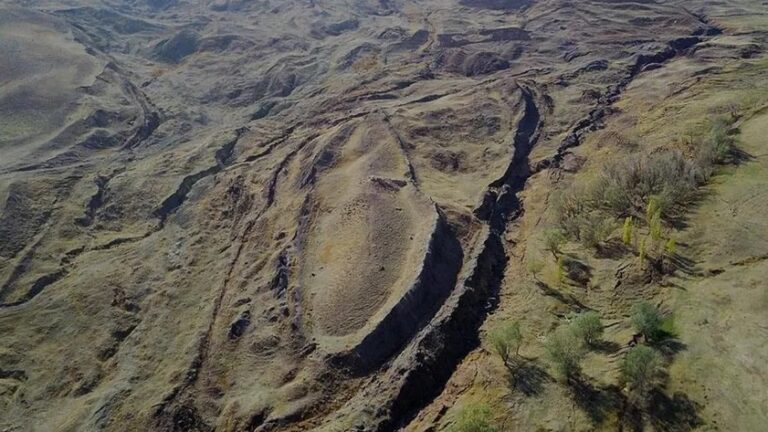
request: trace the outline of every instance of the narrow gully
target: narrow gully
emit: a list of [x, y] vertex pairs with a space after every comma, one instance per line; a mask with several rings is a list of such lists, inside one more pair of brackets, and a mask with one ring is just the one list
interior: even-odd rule
[[528, 157], [537, 140], [542, 123], [541, 115], [536, 105], [535, 94], [531, 87], [519, 84], [525, 106], [513, 142], [514, 154], [503, 176], [490, 184], [486, 196], [476, 214], [489, 225], [489, 230], [471, 273], [460, 288], [459, 297], [454, 309], [446, 316], [439, 320], [418, 343], [416, 358], [418, 363], [408, 374], [394, 399], [390, 402], [389, 417], [377, 427], [378, 431], [392, 431], [405, 426], [427, 405], [439, 395], [456, 368], [469, 352], [479, 346], [479, 329], [486, 317], [497, 305], [497, 296], [505, 273], [508, 260], [503, 238], [505, 228], [508, 223], [522, 215], [523, 207], [516, 194], [522, 191], [529, 176]]
[[[464, 289], [456, 307], [445, 320], [434, 325], [431, 332], [420, 341], [418, 363], [406, 379], [390, 406], [389, 417], [377, 427], [377, 431], [393, 431], [408, 425], [420, 411], [439, 395], [459, 364], [471, 350], [479, 345], [479, 329], [488, 313], [496, 307], [495, 299], [506, 269], [507, 257], [502, 235], [508, 224], [522, 215], [524, 208], [517, 196], [523, 189], [528, 178], [533, 174], [547, 168], [558, 167], [568, 149], [579, 145], [588, 133], [603, 128], [603, 119], [612, 113], [612, 106], [631, 82], [651, 63], [664, 63], [685, 52], [703, 40], [697, 35], [671, 40], [665, 49], [650, 55], [639, 55], [623, 80], [607, 89], [598, 106], [574, 126], [558, 148], [555, 155], [540, 162], [531, 170], [529, 166], [529, 154], [537, 140], [542, 121], [531, 88], [520, 85], [526, 106], [514, 142], [515, 154], [504, 175], [489, 186], [482, 203], [475, 211], [476, 216], [488, 224], [490, 231], [472, 274], [464, 284], [471, 289]], [[708, 35], [719, 34], [719, 29], [712, 27], [696, 33]]]

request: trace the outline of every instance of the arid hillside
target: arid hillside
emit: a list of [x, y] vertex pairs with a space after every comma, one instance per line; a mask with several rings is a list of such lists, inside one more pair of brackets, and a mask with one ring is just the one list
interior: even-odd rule
[[[687, 430], [760, 431], [768, 421], [768, 285], [768, 220], [764, 215], [768, 185], [768, 3], [760, 0], [353, 0], [0, 0], [0, 431], [455, 431]], [[585, 334], [586, 315], [598, 322]]]

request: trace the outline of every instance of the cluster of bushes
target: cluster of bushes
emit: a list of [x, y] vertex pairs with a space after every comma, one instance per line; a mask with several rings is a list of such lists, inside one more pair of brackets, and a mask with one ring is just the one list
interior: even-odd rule
[[470, 404], [459, 410], [454, 416], [453, 421], [447, 429], [448, 432], [497, 432], [497, 428], [493, 427], [490, 420], [491, 416], [491, 410], [486, 404]]
[[[593, 312], [587, 312], [578, 315], [571, 319], [570, 323], [559, 327], [548, 337], [546, 344], [547, 355], [555, 368], [563, 377], [570, 379], [580, 371], [580, 363], [586, 354], [586, 348], [596, 343], [602, 334], [603, 328], [598, 315]], [[621, 365], [622, 379], [632, 395], [641, 401], [645, 399], [649, 390], [654, 386], [663, 369], [663, 362], [661, 357], [651, 346], [639, 344], [630, 349]], [[646, 342], [654, 340], [662, 335], [662, 315], [657, 308], [647, 302], [640, 302], [631, 308], [631, 321], [638, 334], [643, 335]]]
[[588, 347], [592, 346], [598, 342], [603, 333], [603, 326], [599, 315], [595, 312], [590, 311], [571, 316], [568, 324], [562, 325], [555, 330], [547, 339], [545, 346], [547, 356], [558, 373], [565, 378], [570, 378], [576, 375], [580, 369], [580, 364], [587, 352]]
[[[628, 390], [630, 399], [640, 404], [647, 402], [649, 391], [656, 385], [663, 374], [664, 366], [663, 358], [653, 347], [642, 342], [653, 342], [664, 337], [664, 319], [662, 314], [658, 308], [647, 302], [639, 302], [632, 306], [630, 316], [632, 325], [640, 339], [627, 353], [621, 365], [621, 382]], [[603, 336], [604, 326], [598, 313], [593, 311], [588, 311], [570, 315], [567, 322], [556, 328], [547, 338], [545, 342], [546, 356], [555, 371], [566, 380], [577, 379], [581, 368], [581, 364], [589, 349], [597, 346]], [[520, 365], [522, 358], [519, 353], [523, 340], [523, 334], [519, 321], [503, 323], [490, 332], [487, 339], [490, 349], [497, 354], [508, 368], [512, 369]], [[454, 432], [494, 432], [498, 430], [492, 426], [490, 409], [484, 404], [471, 404], [456, 412], [447, 430]]]
[[[649, 154], [632, 154], [605, 164], [601, 173], [589, 181], [573, 185], [559, 197], [556, 210], [559, 216], [559, 229], [568, 239], [581, 242], [587, 248], [596, 248], [607, 240], [615, 230], [618, 220], [629, 218], [640, 221], [645, 220], [649, 226], [657, 211], [659, 223], [679, 219], [689, 205], [698, 198], [700, 187], [709, 180], [715, 165], [728, 162], [733, 152], [732, 120], [723, 118], [713, 121], [705, 135], [700, 137], [688, 137], [681, 149], [657, 151]], [[649, 214], [647, 210], [652, 207], [654, 212]]]
[[[679, 149], [629, 155], [606, 164], [600, 174], [589, 182], [574, 184], [558, 198], [555, 211], [558, 216], [558, 227], [544, 232], [544, 249], [552, 255], [556, 263], [555, 277], [561, 284], [565, 279], [563, 247], [568, 241], [578, 241], [587, 248], [598, 249], [621, 227], [621, 242], [636, 248], [642, 264], [655, 245], [660, 257], [675, 254], [675, 240], [666, 234], [665, 225], [680, 219], [688, 208], [698, 197], [701, 186], [708, 182], [716, 165], [730, 162], [735, 154], [732, 127], [736, 117], [715, 119], [703, 135], [687, 137]], [[648, 343], [662, 337], [663, 318], [657, 307], [641, 301], [631, 308], [631, 322], [637, 333], [632, 340], [637, 342], [627, 353], [621, 365], [621, 379], [633, 398], [642, 403], [663, 373], [664, 362], [660, 354]], [[604, 332], [599, 314], [590, 311], [570, 316], [568, 321], [551, 332], [545, 342], [546, 356], [555, 371], [567, 380], [575, 379], [580, 371], [581, 363], [590, 349], [598, 344]], [[488, 334], [489, 346], [510, 370], [520, 365], [523, 359], [519, 353], [524, 338], [519, 322], [506, 322]], [[486, 405], [472, 405], [459, 410], [448, 430], [455, 432], [496, 432], [490, 421], [491, 412]], [[545, 265], [539, 260], [530, 260], [527, 267], [536, 280]], [[640, 236], [637, 229], [639, 222], [645, 225], [647, 233]]]

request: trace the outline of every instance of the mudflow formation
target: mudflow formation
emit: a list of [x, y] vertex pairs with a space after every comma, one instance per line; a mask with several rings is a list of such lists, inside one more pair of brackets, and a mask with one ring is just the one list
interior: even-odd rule
[[736, 11], [758, 18], [768, 7], [756, 1], [482, 0], [26, 0], [2, 0], [0, 10], [0, 431], [390, 431], [425, 417], [461, 362], [479, 350], [481, 327], [507, 290], [515, 290], [513, 246], [525, 239], [513, 228], [526, 218], [525, 186], [534, 175], [554, 176], [579, 169], [573, 151], [621, 111], [617, 104], [633, 83], [679, 59], [736, 59], [760, 56], [768, 33], [754, 30], [750, 44], [715, 42], [740, 30], [721, 27], [715, 18]]

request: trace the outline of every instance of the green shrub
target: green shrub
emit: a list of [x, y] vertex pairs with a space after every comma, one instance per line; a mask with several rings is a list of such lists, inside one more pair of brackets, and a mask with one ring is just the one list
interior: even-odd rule
[[622, 230], [622, 242], [626, 245], [630, 245], [632, 241], [633, 225], [633, 220], [632, 216], [626, 216]]
[[646, 346], [640, 345], [633, 348], [628, 352], [622, 365], [622, 377], [629, 387], [630, 391], [641, 400], [646, 396], [648, 391], [654, 386], [663, 366], [661, 357], [653, 348]]
[[455, 415], [452, 423], [447, 429], [448, 432], [495, 432], [498, 430], [491, 425], [491, 410], [486, 404], [472, 404], [461, 408]]
[[519, 352], [522, 342], [522, 334], [519, 322], [509, 322], [502, 325], [490, 332], [489, 337], [489, 341], [492, 348], [501, 358], [504, 363], [508, 364], [510, 359], [514, 355], [515, 357], [519, 356]]
[[573, 317], [571, 322], [571, 326], [576, 334], [581, 337], [585, 343], [591, 345], [598, 341], [603, 335], [604, 328], [598, 313], [593, 311], [587, 311], [579, 314]]
[[631, 311], [631, 321], [637, 332], [642, 333], [647, 339], [651, 339], [658, 335], [662, 321], [662, 316], [658, 308], [646, 302], [641, 302], [632, 306]]
[[557, 210], [560, 218], [560, 225], [572, 238], [578, 236], [576, 227], [584, 225], [580, 218], [586, 217], [591, 211], [603, 211], [617, 218], [624, 218], [628, 216], [638, 216], [649, 223], [654, 214], [660, 210], [662, 218], [678, 216], [681, 211], [696, 198], [698, 188], [707, 179], [696, 164], [687, 159], [678, 151], [667, 150], [649, 154], [635, 154], [609, 162], [604, 167], [599, 177], [591, 182], [577, 185], [562, 194]]
[[548, 336], [545, 346], [547, 356], [559, 374], [566, 378], [570, 378], [580, 371], [580, 364], [586, 353], [582, 337], [575, 332], [570, 326], [561, 326]]
[[587, 217], [582, 219], [579, 227], [578, 240], [587, 248], [595, 249], [608, 240], [610, 236], [617, 227], [613, 218], [605, 215], [600, 212], [592, 212]]
[[708, 135], [697, 143], [697, 159], [701, 165], [705, 166], [708, 164], [721, 164], [726, 162], [732, 150], [735, 141], [730, 133], [733, 121], [724, 117], [713, 119], [709, 127]]
[[538, 259], [529, 259], [527, 269], [538, 282], [538, 276], [541, 272], [544, 267], [544, 262]]
[[661, 219], [661, 209], [657, 209], [651, 218], [649, 226], [650, 226], [650, 230], [651, 238], [655, 241], [659, 241], [662, 236], [662, 228], [663, 230]]
[[674, 256], [676, 252], [676, 242], [674, 238], [669, 238], [665, 244], [664, 248], [665, 252], [668, 256]]
[[563, 257], [559, 257], [556, 262], [555, 267], [555, 278], [557, 283], [562, 285], [566, 283], [566, 273], [565, 268], [564, 261]]
[[557, 259], [559, 255], [562, 251], [561, 249], [567, 240], [563, 232], [559, 229], [549, 229], [544, 231], [545, 250], [546, 250], [552, 253], [554, 258]]

